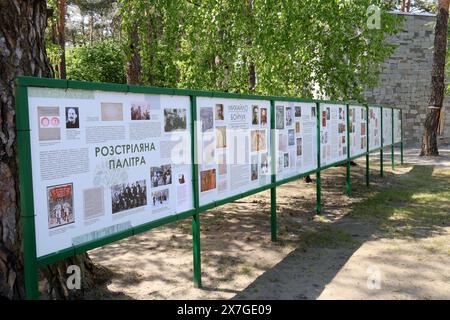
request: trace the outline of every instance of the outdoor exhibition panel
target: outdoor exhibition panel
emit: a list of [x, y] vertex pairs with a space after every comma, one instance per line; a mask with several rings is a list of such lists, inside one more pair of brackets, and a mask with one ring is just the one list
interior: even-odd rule
[[30, 87], [28, 91], [28, 103], [35, 216], [37, 257], [40, 257], [76, 245], [82, 244], [193, 208], [192, 175], [190, 133], [190, 100], [188, 96], [175, 96], [66, 89]]
[[381, 128], [381, 107], [371, 106], [370, 105], [369, 110], [369, 150], [372, 151], [378, 149], [381, 147], [381, 137], [382, 133]]
[[258, 100], [197, 97], [197, 151], [200, 206], [216, 201], [224, 199], [271, 184], [270, 155], [270, 101]]
[[399, 109], [394, 109], [394, 143], [400, 143], [402, 140], [402, 135], [401, 137], [402, 131], [402, 125], [401, 110]]
[[393, 109], [389, 108], [382, 108], [383, 118], [382, 122], [383, 126], [383, 130], [382, 143], [383, 147], [389, 146], [393, 144], [392, 142], [393, 124], [392, 119], [393, 121]]
[[364, 106], [357, 106], [349, 105], [349, 128], [350, 138], [349, 142], [350, 146], [350, 156], [353, 157], [362, 155], [367, 152], [367, 108]]
[[347, 143], [347, 106], [344, 104], [340, 104], [320, 103], [320, 128], [321, 166], [325, 166], [340, 162], [347, 159], [348, 148]]
[[[34, 300], [39, 296], [37, 272], [38, 268], [174, 221], [192, 217], [194, 283], [201, 287], [200, 240], [199, 216], [204, 211], [262, 191], [270, 189], [270, 212], [271, 240], [277, 240], [277, 210], [276, 187], [316, 172], [316, 211], [321, 212], [321, 171], [339, 164], [347, 163], [346, 182], [347, 194], [351, 195], [350, 160], [366, 155], [366, 181], [369, 185], [369, 153], [391, 144], [391, 161], [394, 166], [394, 144], [398, 142], [403, 156], [401, 110], [377, 106], [363, 106], [346, 102], [314, 101], [295, 98], [262, 96], [61, 80], [25, 77], [19, 77], [16, 88], [17, 132], [19, 159], [21, 214], [23, 233], [26, 296]], [[380, 174], [383, 175], [383, 153], [380, 149]]]
[[276, 173], [277, 182], [278, 181], [316, 170], [317, 166], [317, 107], [315, 103], [297, 102], [275, 101], [275, 115]]

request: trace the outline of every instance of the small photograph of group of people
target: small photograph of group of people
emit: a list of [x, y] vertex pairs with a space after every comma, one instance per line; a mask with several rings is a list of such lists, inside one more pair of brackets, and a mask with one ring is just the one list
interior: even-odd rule
[[167, 185], [172, 183], [172, 173], [171, 166], [169, 163], [168, 165], [164, 165], [157, 167], [151, 167], [150, 172], [151, 182], [151, 186], [154, 188], [161, 186]]
[[168, 205], [169, 197], [169, 189], [162, 189], [164, 190], [156, 191], [152, 192], [151, 199], [153, 208], [159, 208], [164, 207]]
[[164, 131], [167, 132], [179, 131], [183, 131], [187, 129], [187, 116], [186, 109], [182, 108], [166, 108], [168, 109], [164, 109], [164, 116], [165, 122]]
[[53, 186], [47, 188], [48, 216], [48, 221], [49, 229], [61, 226], [75, 222], [73, 208], [73, 183]]
[[111, 187], [112, 201], [112, 212], [113, 214], [127, 210], [147, 205], [146, 180], [140, 180], [130, 183], [123, 183], [115, 185]]
[[132, 103], [131, 108], [131, 120], [150, 120], [150, 106], [146, 103]]

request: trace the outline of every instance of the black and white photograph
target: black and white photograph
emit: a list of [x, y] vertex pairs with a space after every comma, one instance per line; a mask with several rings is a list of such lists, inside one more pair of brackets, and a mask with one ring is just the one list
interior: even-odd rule
[[139, 103], [136, 102], [131, 104], [131, 120], [149, 120], [151, 119], [150, 114], [150, 107], [147, 103], [143, 102]]
[[183, 131], [187, 129], [186, 109], [182, 108], [166, 108], [168, 109], [164, 109], [164, 117], [165, 121], [164, 130], [166, 132]]
[[290, 129], [289, 131], [288, 129], [288, 145], [290, 146], [294, 146], [295, 144], [295, 134], [294, 129]]
[[297, 138], [297, 156], [301, 156], [302, 154], [302, 138]]
[[112, 214], [115, 214], [127, 210], [140, 207], [147, 205], [147, 199], [146, 180], [137, 180], [139, 181], [118, 184], [111, 187]]
[[252, 108], [252, 125], [259, 125], [260, 121], [259, 120], [259, 107], [257, 105], [253, 105]]
[[212, 131], [213, 127], [214, 127], [213, 110], [211, 107], [201, 107], [200, 110], [200, 119], [202, 126], [202, 132]]
[[288, 126], [288, 127], [293, 125], [293, 120], [294, 116], [293, 115], [293, 111], [292, 107], [286, 107], [286, 126]]
[[301, 111], [301, 107], [300, 106], [296, 106], [295, 109], [295, 117], [301, 117], [302, 113]]
[[262, 154], [261, 155], [261, 163], [260, 168], [261, 175], [265, 175], [269, 174], [269, 167], [268, 154], [266, 153]]
[[223, 121], [224, 119], [224, 105], [222, 104], [216, 104], [215, 107], [215, 111], [216, 111], [215, 115], [215, 119], [219, 121]]
[[257, 156], [252, 156], [251, 162], [252, 160], [251, 167], [251, 181], [257, 180], [258, 178], [258, 156], [256, 155]]
[[284, 156], [284, 166], [285, 168], [289, 168], [289, 153], [285, 153]]
[[169, 199], [169, 189], [162, 189], [164, 190], [155, 191], [151, 193], [151, 200], [150, 198], [152, 209], [156, 209], [169, 206], [168, 205]]
[[77, 107], [67, 107], [65, 108], [66, 118], [66, 128], [69, 129], [79, 129], [79, 108]]
[[277, 106], [276, 109], [276, 129], [284, 129], [285, 125], [284, 126], [285, 121], [284, 116], [284, 106]]
[[151, 187], [154, 188], [162, 186], [171, 184], [172, 182], [172, 169], [170, 164], [166, 164], [168, 165], [164, 165], [156, 167], [151, 167], [150, 171], [150, 175]]
[[311, 117], [316, 117], [316, 107], [311, 107]]

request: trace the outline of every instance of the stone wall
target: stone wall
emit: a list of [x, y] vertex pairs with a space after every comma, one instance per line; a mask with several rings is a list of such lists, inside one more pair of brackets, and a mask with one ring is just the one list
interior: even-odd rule
[[[378, 88], [366, 90], [365, 97], [369, 102], [391, 106], [396, 106], [403, 109], [404, 135], [406, 146], [413, 147], [420, 146], [427, 106], [430, 94], [432, 61], [433, 51], [435, 15], [411, 15], [407, 14], [401, 31], [387, 40], [398, 46], [394, 53], [382, 64]], [[439, 144], [450, 143], [450, 114], [446, 114], [450, 109], [450, 99], [444, 99], [444, 120], [445, 124], [443, 135], [439, 137]]]

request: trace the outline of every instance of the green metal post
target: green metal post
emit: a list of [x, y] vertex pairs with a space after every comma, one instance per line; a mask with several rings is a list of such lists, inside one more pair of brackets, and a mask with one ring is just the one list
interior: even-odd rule
[[404, 146], [403, 141], [403, 122], [402, 109], [400, 109], [400, 115], [401, 137], [400, 147], [401, 165], [405, 164], [404, 163], [404, 155], [403, 151]]
[[197, 115], [196, 96], [192, 95], [190, 96], [191, 104], [191, 149], [192, 171], [193, 189], [194, 207], [196, 211], [192, 218], [193, 249], [193, 274], [194, 286], [199, 288], [202, 286], [201, 279], [201, 258], [200, 235], [200, 220], [198, 208], [199, 208], [199, 197], [198, 178], [199, 180], [198, 172], [197, 145], [197, 129], [196, 127]]
[[370, 134], [370, 119], [369, 114], [370, 110], [369, 106], [366, 105], [366, 144], [367, 142], [366, 149], [366, 186], [368, 187], [370, 184], [370, 148], [369, 144], [370, 142], [369, 138]]
[[271, 148], [271, 180], [272, 186], [270, 190], [271, 198], [271, 240], [276, 242], [277, 238], [277, 220], [276, 197], [276, 166], [277, 160], [276, 162], [277, 157], [276, 150], [276, 140], [275, 109], [275, 101], [271, 99], [270, 104], [270, 126], [271, 130], [270, 134]]
[[322, 210], [321, 195], [321, 139], [320, 135], [321, 131], [320, 129], [321, 123], [321, 117], [320, 115], [321, 111], [320, 107], [320, 103], [316, 103], [316, 107], [317, 127], [317, 162], [316, 183], [316, 214], [320, 214]]
[[346, 177], [346, 192], [348, 196], [351, 196], [351, 181], [350, 177], [351, 171], [350, 173], [351, 168], [350, 163], [351, 165], [350, 156], [351, 158], [350, 145], [350, 132], [349, 128], [350, 120], [349, 112], [350, 108], [348, 104], [346, 106], [346, 123], [347, 121], [346, 130], [347, 137], [346, 138], [347, 144], [347, 148]]
[[20, 214], [21, 218], [23, 238], [23, 249], [25, 289], [26, 299], [31, 300], [39, 300], [37, 256], [36, 250], [35, 221], [32, 179], [31, 154], [30, 133], [28, 119], [29, 110], [28, 109], [28, 98], [27, 87], [18, 86], [16, 90], [17, 118], [17, 122], [19, 125], [17, 133], [19, 162], [19, 176], [20, 202], [21, 210]]
[[395, 157], [394, 150], [395, 152], [395, 147], [394, 126], [394, 110], [395, 109], [391, 108], [391, 123], [392, 121], [391, 127], [392, 131], [391, 136], [391, 157], [391, 167], [394, 172], [395, 169]]
[[381, 127], [381, 141], [380, 158], [380, 176], [382, 177], [384, 176], [383, 167], [383, 149], [384, 143], [383, 138], [384, 140], [383, 125], [383, 120], [384, 116], [383, 111], [383, 107], [380, 107], [380, 111], [381, 117], [380, 121]]

